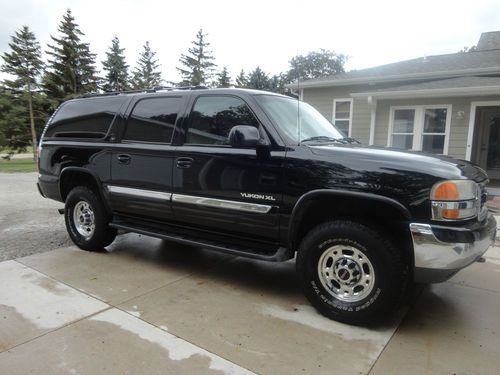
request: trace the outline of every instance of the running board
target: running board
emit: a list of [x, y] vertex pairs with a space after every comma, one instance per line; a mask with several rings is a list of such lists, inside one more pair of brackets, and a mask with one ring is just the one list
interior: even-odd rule
[[136, 223], [120, 222], [111, 222], [109, 225], [110, 227], [136, 233], [185, 244], [199, 246], [208, 248], [212, 250], [233, 255], [274, 262], [282, 262], [293, 258], [294, 253], [283, 247], [277, 247], [275, 251], [263, 251], [253, 248], [249, 248], [236, 245], [222, 243], [205, 239], [192, 237], [145, 226]]

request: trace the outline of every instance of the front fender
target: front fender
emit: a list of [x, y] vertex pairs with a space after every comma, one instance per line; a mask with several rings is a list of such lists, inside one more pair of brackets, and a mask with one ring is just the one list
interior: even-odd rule
[[339, 198], [344, 197], [352, 199], [353, 198], [357, 198], [369, 201], [374, 201], [389, 205], [395, 209], [406, 220], [410, 219], [411, 215], [408, 209], [401, 203], [393, 199], [379, 195], [370, 193], [350, 191], [330, 189], [320, 189], [316, 190], [310, 191], [300, 197], [293, 208], [290, 220], [290, 226], [288, 236], [288, 241], [293, 249], [295, 246], [295, 238], [297, 230], [301, 223], [301, 214], [310, 201], [323, 197], [334, 197]]

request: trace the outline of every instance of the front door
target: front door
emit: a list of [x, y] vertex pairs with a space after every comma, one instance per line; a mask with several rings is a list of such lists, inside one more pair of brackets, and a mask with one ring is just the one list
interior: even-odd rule
[[478, 163], [488, 174], [491, 179], [500, 179], [500, 107], [478, 107], [476, 117], [476, 127], [478, 134], [477, 152], [476, 154]]
[[257, 127], [264, 134], [260, 123], [245, 102], [239, 96], [199, 95], [193, 104], [183, 145], [177, 147], [177, 157], [174, 163], [173, 181], [174, 189], [172, 204], [176, 220], [186, 225], [235, 236], [268, 242], [276, 242], [279, 234], [278, 212], [282, 197], [281, 193], [283, 153], [276, 153], [269, 149], [243, 148], [233, 148], [228, 143], [228, 134], [232, 127], [238, 125], [248, 125]]

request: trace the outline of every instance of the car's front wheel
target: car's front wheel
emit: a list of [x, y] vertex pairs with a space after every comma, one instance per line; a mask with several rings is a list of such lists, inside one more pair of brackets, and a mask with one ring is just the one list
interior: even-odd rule
[[100, 198], [90, 189], [84, 186], [78, 186], [71, 190], [67, 197], [65, 204], [65, 219], [67, 230], [73, 242], [82, 249], [87, 250], [100, 250], [112, 243], [116, 236], [116, 230], [109, 227], [109, 216]]
[[314, 307], [324, 315], [332, 319], [352, 324], [367, 324], [378, 320], [397, 305], [405, 290], [408, 272], [401, 253], [389, 240], [368, 226], [353, 221], [339, 220], [321, 224], [309, 232], [302, 241], [297, 256], [297, 269], [305, 295]]

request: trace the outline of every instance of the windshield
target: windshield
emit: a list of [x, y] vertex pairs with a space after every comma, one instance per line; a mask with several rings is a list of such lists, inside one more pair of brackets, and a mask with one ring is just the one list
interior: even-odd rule
[[[270, 95], [257, 95], [256, 98], [259, 103], [267, 114], [280, 130], [280, 132], [285, 134], [292, 142], [299, 143], [299, 132], [300, 134], [300, 142], [305, 141], [333, 141], [338, 139], [342, 139], [346, 136], [337, 129], [324, 117], [315, 109], [305, 102], [300, 102], [296, 99]], [[300, 109], [300, 117], [298, 115]]]

